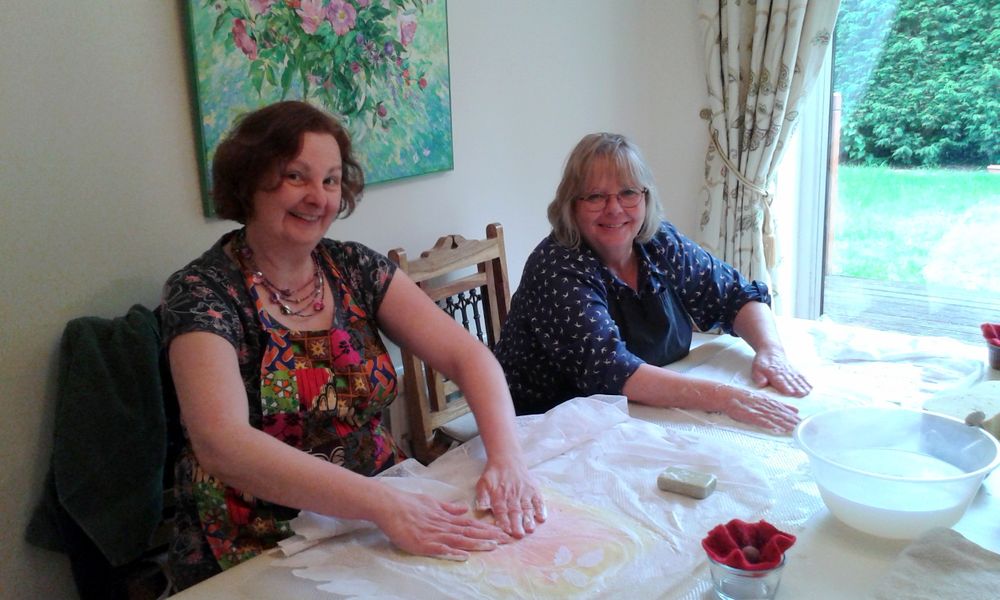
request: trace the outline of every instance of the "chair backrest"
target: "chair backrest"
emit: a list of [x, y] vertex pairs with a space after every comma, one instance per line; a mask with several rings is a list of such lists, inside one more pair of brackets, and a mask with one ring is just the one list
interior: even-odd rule
[[[496, 222], [487, 226], [485, 240], [468, 240], [459, 235], [447, 235], [439, 238], [434, 247], [421, 253], [419, 259], [409, 261], [403, 248], [392, 249], [388, 255], [429, 297], [473, 335], [492, 349], [499, 338], [500, 328], [509, 311], [510, 299], [502, 226]], [[401, 352], [404, 371], [404, 393], [413, 452], [417, 459], [426, 464], [447, 449], [448, 440], [442, 440], [438, 429], [470, 411], [461, 391], [456, 385], [404, 348]]]

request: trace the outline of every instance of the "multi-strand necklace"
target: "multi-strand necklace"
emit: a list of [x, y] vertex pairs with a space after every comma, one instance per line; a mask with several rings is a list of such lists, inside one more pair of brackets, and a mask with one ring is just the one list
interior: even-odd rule
[[[234, 239], [234, 252], [244, 270], [248, 272], [254, 284], [261, 285], [267, 292], [270, 302], [279, 308], [282, 315], [303, 318], [307, 318], [322, 312], [325, 306], [325, 289], [324, 280], [319, 260], [318, 251], [314, 249], [311, 255], [314, 267], [313, 275], [306, 283], [294, 290], [287, 288], [280, 288], [271, 281], [256, 264], [253, 251], [246, 242], [244, 229]], [[311, 286], [312, 290], [299, 297], [295, 297]]]

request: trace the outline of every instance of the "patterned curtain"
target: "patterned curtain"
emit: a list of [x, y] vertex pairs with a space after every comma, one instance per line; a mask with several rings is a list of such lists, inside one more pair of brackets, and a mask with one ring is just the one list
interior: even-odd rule
[[772, 284], [771, 271], [776, 264], [775, 227], [770, 208], [774, 197], [769, 190], [785, 143], [796, 124], [799, 104], [817, 76], [831, 40], [840, 0], [700, 0], [699, 17], [704, 31], [709, 105], [700, 114], [707, 123], [709, 143], [705, 169], [704, 206], [698, 240], [709, 251], [733, 265], [747, 277]]

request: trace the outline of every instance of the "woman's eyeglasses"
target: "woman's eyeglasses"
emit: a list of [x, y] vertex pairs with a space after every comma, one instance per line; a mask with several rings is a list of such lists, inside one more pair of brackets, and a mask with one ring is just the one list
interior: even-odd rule
[[648, 188], [639, 189], [627, 188], [615, 193], [600, 193], [596, 192], [581, 196], [578, 199], [582, 201], [587, 209], [595, 211], [602, 210], [607, 206], [607, 202], [611, 197], [615, 197], [622, 208], [634, 208], [642, 201], [648, 192]]

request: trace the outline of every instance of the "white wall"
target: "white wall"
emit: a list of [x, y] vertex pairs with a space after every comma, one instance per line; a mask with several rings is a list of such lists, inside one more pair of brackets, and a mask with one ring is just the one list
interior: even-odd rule
[[[165, 276], [197, 255], [232, 225], [202, 218], [180, 3], [152, 0], [99, 2], [51, 1], [6, 3], [0, 23], [0, 278], [0, 379], [2, 383], [0, 433], [0, 598], [73, 598], [67, 560], [24, 543], [23, 530], [40, 491], [51, 445], [56, 350], [62, 329], [67, 320], [83, 315], [118, 316], [135, 302], [154, 306]], [[453, 0], [448, 5], [455, 162], [455, 170], [370, 188], [354, 217], [331, 226], [330, 237], [359, 240], [383, 252], [398, 244], [414, 251], [427, 247], [443, 232], [481, 237], [485, 223], [499, 220], [505, 226], [509, 264], [516, 284], [527, 253], [549, 231], [543, 210], [554, 192], [565, 156], [583, 134], [596, 130], [619, 131], [633, 136], [644, 149], [666, 200], [667, 215], [687, 233], [694, 233], [704, 145], [703, 126], [696, 116], [704, 98], [701, 44], [693, 2], [574, 0]]]

